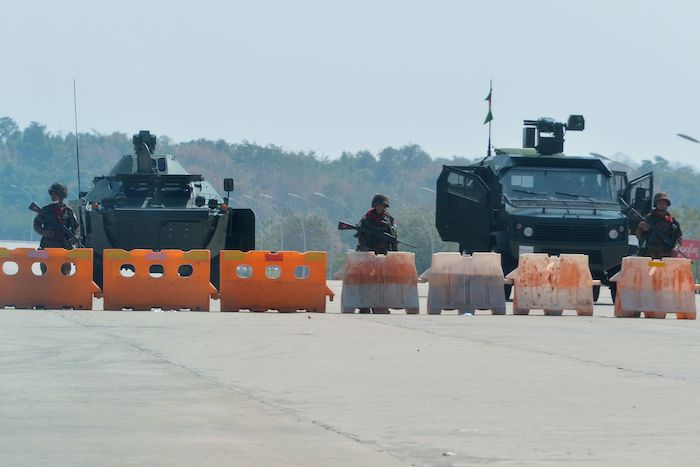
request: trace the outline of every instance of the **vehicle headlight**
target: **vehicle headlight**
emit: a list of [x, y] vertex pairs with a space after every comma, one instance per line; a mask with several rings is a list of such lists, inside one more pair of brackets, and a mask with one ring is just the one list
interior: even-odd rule
[[534, 233], [534, 232], [533, 228], [528, 226], [523, 229], [523, 233], [525, 237], [531, 237]]
[[617, 239], [619, 235], [618, 231], [615, 229], [611, 229], [608, 233], [610, 239]]

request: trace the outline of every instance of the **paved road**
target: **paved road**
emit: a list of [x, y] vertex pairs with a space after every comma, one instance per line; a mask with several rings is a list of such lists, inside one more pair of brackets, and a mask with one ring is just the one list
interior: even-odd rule
[[291, 466], [498, 465], [697, 465], [700, 449], [698, 442], [700, 371], [696, 356], [700, 341], [699, 321], [615, 319], [605, 293], [594, 317], [474, 316], [339, 315], [339, 297], [327, 314], [144, 312], [0, 311], [0, 466], [176, 466], [287, 465]]

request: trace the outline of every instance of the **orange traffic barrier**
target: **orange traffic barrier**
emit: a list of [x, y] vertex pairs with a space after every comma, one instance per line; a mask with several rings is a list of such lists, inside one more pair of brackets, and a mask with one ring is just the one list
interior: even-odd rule
[[347, 257], [343, 275], [343, 284], [341, 298], [342, 313], [354, 313], [356, 308], [371, 308], [374, 313], [388, 313], [390, 308], [405, 309], [407, 314], [417, 314], [419, 310], [417, 283], [417, 273], [415, 265], [415, 254], [408, 252], [390, 252], [386, 255], [376, 255], [372, 252], [349, 252]]
[[563, 254], [551, 257], [543, 253], [528, 253], [520, 255], [517, 269], [508, 274], [507, 279], [513, 279], [515, 288], [513, 304], [513, 311], [515, 315], [527, 315], [531, 309], [543, 309], [546, 315], [561, 315], [565, 309], [570, 310], [575, 310], [578, 316], [593, 316], [593, 282], [588, 263], [588, 256], [581, 254]]
[[217, 291], [210, 282], [210, 250], [193, 250], [185, 252], [178, 250], [166, 250], [156, 251], [139, 249], [130, 251], [118, 249], [105, 249], [103, 256], [103, 270], [104, 310], [132, 309], [137, 310], [149, 310], [153, 308], [170, 309], [184, 309], [208, 311], [210, 307], [210, 297], [217, 297]]
[[254, 251], [244, 252], [236, 250], [221, 251], [220, 269], [221, 311], [237, 311], [244, 309], [255, 311], [277, 310], [281, 312], [294, 312], [298, 310], [306, 310], [312, 312], [326, 312], [326, 296], [333, 300], [334, 294], [327, 286], [325, 278], [326, 270], [326, 252], [315, 251], [303, 253], [292, 251], [271, 252], [267, 251]]
[[648, 257], [624, 257], [621, 271], [614, 275], [610, 280], [617, 282], [617, 292], [615, 300], [615, 317], [639, 317], [644, 312], [644, 317], [655, 318], [665, 318], [667, 313], [675, 313], [678, 319], [696, 319], [695, 286], [690, 260], [683, 258], [665, 258], [661, 260], [654, 260]]
[[506, 311], [504, 288], [504, 279], [500, 254], [491, 252], [475, 253], [471, 256], [455, 253], [441, 252], [433, 254], [431, 266], [427, 274], [429, 283], [428, 304], [428, 314], [440, 314], [442, 310], [450, 310], [457, 309], [460, 314], [467, 313], [473, 314], [477, 309], [490, 309], [493, 314], [504, 315]]
[[2, 267], [0, 274], [0, 306], [13, 306], [17, 308], [31, 308], [38, 307], [58, 309], [59, 308], [92, 309], [93, 295], [99, 294], [100, 289], [93, 281], [93, 249], [78, 249], [68, 250], [57, 248], [38, 250], [32, 248], [0, 249], [0, 260]]

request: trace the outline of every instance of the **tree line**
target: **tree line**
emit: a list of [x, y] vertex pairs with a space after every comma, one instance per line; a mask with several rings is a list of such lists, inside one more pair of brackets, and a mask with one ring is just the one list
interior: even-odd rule
[[[166, 136], [159, 136], [156, 154], [174, 154], [189, 172], [201, 174], [221, 192], [224, 177], [234, 177], [236, 185], [231, 204], [235, 207], [249, 207], [256, 212], [258, 247], [263, 249], [324, 250], [331, 252], [334, 270], [341, 266], [345, 250], [354, 249], [355, 241], [350, 232], [339, 232], [335, 229], [338, 219], [354, 223], [368, 210], [372, 195], [381, 191], [391, 198], [391, 212], [396, 217], [401, 238], [420, 247], [415, 251], [419, 272], [428, 268], [432, 251], [456, 251], [456, 244], [442, 242], [435, 227], [435, 184], [443, 165], [466, 165], [473, 160], [465, 157], [433, 158], [418, 145], [410, 144], [398, 148], [388, 147], [375, 154], [369, 151], [345, 152], [337, 158], [320, 157], [312, 151], [294, 151], [273, 145], [261, 145], [246, 141], [235, 143], [202, 139], [177, 143]], [[42, 124], [33, 122], [21, 129], [11, 117], [1, 117], [0, 125], [0, 198], [6, 208], [4, 221], [0, 226], [0, 239], [30, 239], [33, 214], [26, 209], [30, 199], [44, 205], [48, 198], [46, 190], [53, 181], [65, 182], [73, 199], [78, 193], [74, 133], [52, 133]], [[655, 188], [667, 191], [673, 200], [673, 211], [683, 225], [686, 238], [700, 238], [700, 201], [694, 195], [694, 187], [700, 185], [700, 174], [692, 167], [674, 164], [660, 156], [637, 163], [622, 155], [616, 155], [632, 176], [651, 171], [655, 172]], [[81, 189], [86, 192], [91, 186], [93, 178], [107, 173], [122, 154], [132, 154], [131, 135], [117, 132], [110, 134], [86, 132], [79, 134]]]

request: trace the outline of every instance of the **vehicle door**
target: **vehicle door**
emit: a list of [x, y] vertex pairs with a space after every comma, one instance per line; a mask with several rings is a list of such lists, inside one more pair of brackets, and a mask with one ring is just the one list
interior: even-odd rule
[[618, 199], [624, 195], [624, 191], [628, 184], [627, 172], [622, 171], [618, 171], [612, 170], [613, 177], [611, 179], [611, 193], [616, 197], [613, 199]]
[[[652, 210], [653, 190], [653, 173], [649, 172], [629, 182], [625, 188], [621, 198], [632, 208], [638, 212], [641, 216], [645, 216]], [[633, 233], [641, 220], [630, 210], [629, 219], [630, 231]], [[622, 211], [625, 212], [624, 206]]]
[[500, 190], [493, 190], [482, 176], [485, 168], [481, 167], [453, 166], [444, 166], [437, 183], [436, 206], [436, 227], [443, 240], [459, 242], [462, 249], [470, 252], [477, 251], [488, 251], [490, 247], [490, 236], [493, 225], [493, 203], [496, 192], [500, 198]]

